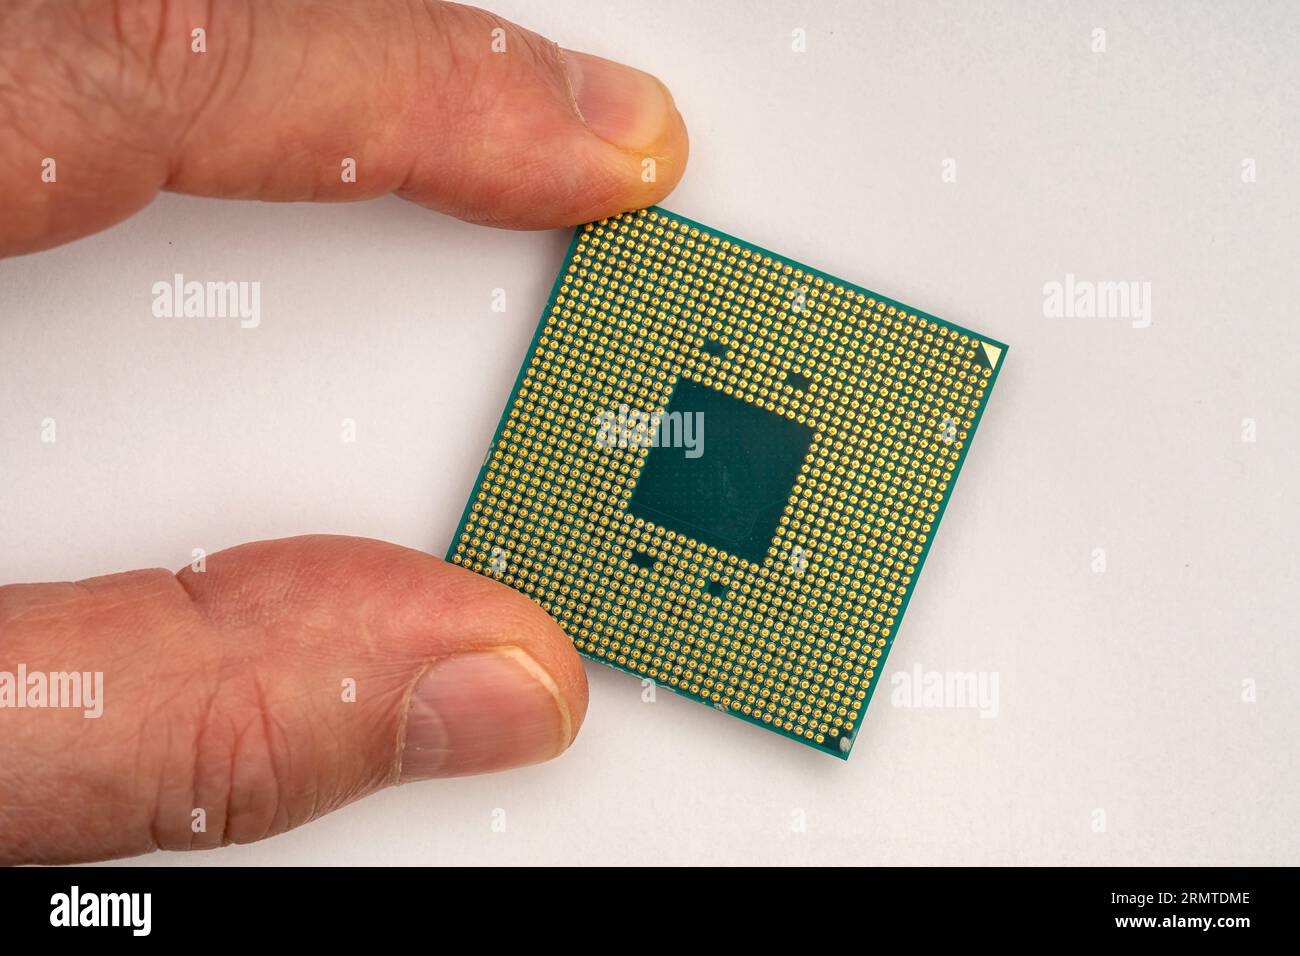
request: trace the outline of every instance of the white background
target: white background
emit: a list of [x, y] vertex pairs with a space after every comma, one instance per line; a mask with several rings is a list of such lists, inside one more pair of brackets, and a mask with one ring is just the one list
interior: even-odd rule
[[[1012, 348], [851, 759], [845, 764], [668, 693], [645, 705], [638, 681], [590, 663], [590, 717], [574, 749], [554, 763], [503, 775], [403, 786], [260, 845], [146, 858], [153, 863], [1200, 863], [1300, 863], [1298, 485], [1300, 224], [1300, 11], [1292, 4], [725, 4], [499, 3], [496, 10], [567, 45], [651, 69], [671, 86], [692, 135], [691, 167], [666, 207], [1007, 342]], [[371, 536], [444, 553], [562, 257], [568, 233], [512, 234], [461, 225], [395, 200], [314, 208], [163, 197], [127, 224], [53, 252], [0, 263], [0, 581], [35, 581], [189, 563], [191, 550], [317, 530]], [[171, 274], [262, 282], [262, 327], [152, 318], [150, 287]], [[1043, 284], [1066, 277], [1152, 283], [1152, 323], [1043, 317]], [[994, 672], [999, 678], [999, 713], [891, 706], [891, 677], [923, 670]], [[58, 444], [39, 442], [43, 418], [58, 420]], [[357, 419], [358, 442], [340, 443], [340, 419]], [[493, 288], [508, 289], [508, 313], [490, 311]], [[794, 28], [807, 29], [807, 53], [791, 52]], [[1106, 29], [1107, 52], [1091, 52], [1093, 28]], [[941, 182], [943, 159], [956, 159], [957, 182]], [[1254, 158], [1259, 181], [1242, 183], [1243, 159]], [[1243, 418], [1257, 422], [1257, 442], [1242, 441]], [[506, 833], [490, 830], [494, 809], [506, 810]], [[1106, 572], [1093, 572], [1095, 548], [1105, 548]]]

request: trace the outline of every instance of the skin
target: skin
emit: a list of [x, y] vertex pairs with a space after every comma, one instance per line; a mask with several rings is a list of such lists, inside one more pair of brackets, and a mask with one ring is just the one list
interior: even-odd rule
[[[580, 660], [560, 628], [523, 595], [428, 555], [377, 541], [327, 535], [252, 543], [208, 556], [204, 569], [135, 571], [75, 582], [0, 587], [0, 705], [6, 672], [103, 672], [103, 715], [89, 720], [80, 709], [0, 706], [0, 863], [62, 863], [254, 841], [294, 827], [386, 786], [411, 780], [498, 770], [547, 759], [569, 747], [584, 717], [588, 691]], [[416, 0], [46, 0], [3, 0], [0, 11], [0, 255], [28, 255], [108, 228], [146, 206], [159, 191], [270, 201], [345, 201], [395, 194], [431, 209], [492, 226], [533, 229], [569, 226], [658, 202], [678, 182], [688, 156], [687, 132], [666, 88], [650, 75], [569, 50], [476, 8]], [[205, 28], [207, 53], [191, 51], [195, 26]], [[356, 159], [356, 183], [339, 176], [344, 157]], [[56, 160], [56, 181], [41, 180], [44, 159]]]

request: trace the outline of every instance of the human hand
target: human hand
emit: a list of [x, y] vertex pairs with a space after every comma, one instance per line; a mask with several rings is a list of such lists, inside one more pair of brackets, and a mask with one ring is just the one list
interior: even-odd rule
[[[70, 583], [0, 587], [0, 863], [68, 862], [253, 841], [284, 831], [392, 783], [503, 769], [550, 758], [569, 746], [584, 716], [588, 693], [580, 661], [561, 629], [523, 595], [425, 554], [366, 539], [314, 536], [244, 545], [206, 557], [204, 570], [140, 571]], [[480, 10], [435, 2], [107, 0], [6, 0], [0, 20], [0, 256], [36, 252], [103, 229], [141, 209], [162, 189], [205, 196], [283, 201], [364, 199], [391, 193], [471, 221], [517, 229], [571, 225], [655, 203], [676, 184], [687, 157], [686, 131], [665, 88], [646, 74], [567, 50]], [[86, 676], [79, 708], [37, 705], [32, 682], [71, 672]], [[355, 161], [355, 182], [340, 174], [345, 158]], [[194, 52], [199, 27], [207, 52]]]

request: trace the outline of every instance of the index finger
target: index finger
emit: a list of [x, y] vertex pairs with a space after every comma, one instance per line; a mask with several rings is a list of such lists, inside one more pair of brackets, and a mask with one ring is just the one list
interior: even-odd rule
[[43, 4], [10, 3], [0, 10], [0, 111], [15, 135], [0, 138], [0, 255], [37, 251], [103, 229], [141, 209], [162, 189], [205, 196], [282, 201], [343, 201], [395, 194], [466, 220], [511, 228], [548, 228], [590, 221], [658, 202], [679, 181], [689, 152], [685, 127], [667, 88], [651, 75], [595, 56], [567, 51], [540, 36], [476, 8], [438, 2], [297, 0], [272, 5], [246, 0], [122, 0], [93, 4], [57, 0]]

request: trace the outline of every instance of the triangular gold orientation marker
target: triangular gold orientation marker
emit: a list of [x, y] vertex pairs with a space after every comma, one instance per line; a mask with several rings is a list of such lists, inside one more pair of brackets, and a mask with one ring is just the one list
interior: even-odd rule
[[986, 342], [981, 342], [982, 347], [988, 360], [991, 369], [996, 369], [997, 364], [1003, 349]]

